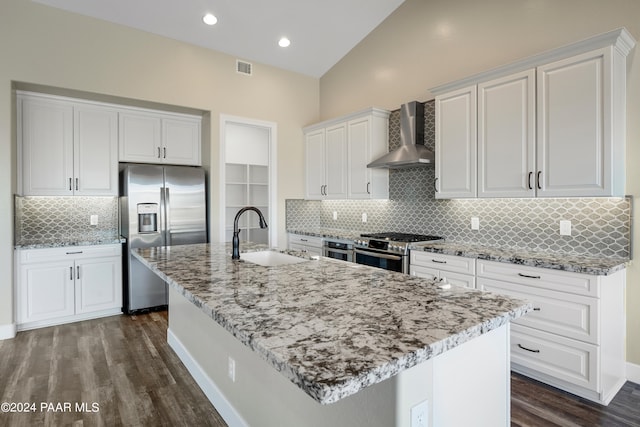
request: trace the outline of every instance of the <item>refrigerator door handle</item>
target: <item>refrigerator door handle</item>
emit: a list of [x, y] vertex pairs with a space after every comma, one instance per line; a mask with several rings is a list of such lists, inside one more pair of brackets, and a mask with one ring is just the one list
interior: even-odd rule
[[165, 192], [165, 188], [160, 186], [160, 207], [159, 230], [161, 237], [163, 246], [166, 242], [165, 239], [166, 237], [166, 215]]
[[165, 233], [166, 231], [165, 243], [166, 247], [171, 245], [171, 232], [170, 211], [171, 211], [169, 187], [164, 187], [165, 194], [164, 198], [165, 198], [164, 204], [165, 208]]

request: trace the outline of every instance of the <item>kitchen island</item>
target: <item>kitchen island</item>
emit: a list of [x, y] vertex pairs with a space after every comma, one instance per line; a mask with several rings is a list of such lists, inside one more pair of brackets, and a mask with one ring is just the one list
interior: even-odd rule
[[[531, 305], [523, 301], [484, 292], [448, 286], [401, 274], [321, 257], [294, 264], [267, 267], [242, 260], [232, 261], [230, 246], [223, 244], [201, 244], [136, 250], [135, 256], [170, 284], [168, 341], [229, 425], [410, 426], [412, 416], [426, 418], [428, 425], [509, 425], [509, 322], [531, 310]], [[241, 244], [243, 250], [260, 249]]]

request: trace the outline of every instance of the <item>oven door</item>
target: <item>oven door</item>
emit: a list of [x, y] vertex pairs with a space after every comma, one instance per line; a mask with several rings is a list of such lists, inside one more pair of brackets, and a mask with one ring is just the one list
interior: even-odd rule
[[345, 261], [352, 262], [353, 260], [353, 250], [344, 249], [340, 249], [328, 247], [324, 246], [324, 256]]
[[387, 253], [370, 249], [362, 249], [356, 248], [354, 250], [356, 263], [398, 272], [406, 273], [405, 257], [401, 255]]

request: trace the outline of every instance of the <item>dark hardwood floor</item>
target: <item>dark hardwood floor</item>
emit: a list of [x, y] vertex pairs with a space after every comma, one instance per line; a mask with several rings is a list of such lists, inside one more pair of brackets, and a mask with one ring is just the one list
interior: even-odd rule
[[[0, 426], [159, 426], [227, 426], [166, 343], [166, 311], [135, 316], [117, 316], [17, 333], [16, 339], [0, 341], [0, 403], [13, 402], [13, 409], [21, 412], [0, 412]], [[627, 382], [609, 406], [605, 407], [576, 397], [517, 374], [512, 374], [511, 426], [640, 426], [640, 385]], [[25, 409], [17, 405], [36, 404]], [[76, 404], [85, 406], [77, 409]]]

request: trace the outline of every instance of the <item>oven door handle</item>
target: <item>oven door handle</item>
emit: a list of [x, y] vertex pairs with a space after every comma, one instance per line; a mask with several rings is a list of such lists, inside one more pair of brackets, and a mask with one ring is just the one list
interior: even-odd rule
[[377, 257], [379, 258], [398, 261], [402, 260], [402, 256], [384, 254], [376, 251], [365, 251], [357, 249], [353, 249], [356, 254], [360, 254], [364, 255]]

